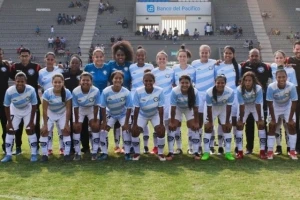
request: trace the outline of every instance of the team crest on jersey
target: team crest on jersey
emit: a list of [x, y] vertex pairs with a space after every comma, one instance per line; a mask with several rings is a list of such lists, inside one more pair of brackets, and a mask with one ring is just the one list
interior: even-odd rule
[[212, 70], [213, 68], [213, 66], [209, 66], [209, 70]]
[[262, 73], [266, 70], [262, 67], [258, 67], [257, 70], [259, 73]]
[[125, 101], [125, 97], [121, 97], [120, 100], [121, 102]]
[[27, 101], [30, 101], [30, 97], [28, 95], [26, 98]]
[[128, 67], [124, 67], [124, 71], [128, 71]]
[[107, 71], [105, 69], [103, 72], [104, 75], [107, 75]]
[[5, 67], [1, 67], [1, 71], [4, 72], [8, 71], [7, 70]]
[[92, 71], [89, 73], [93, 74], [96, 72]]
[[35, 71], [33, 69], [29, 69], [28, 72], [28, 74], [32, 76], [33, 74], [34, 76]]
[[170, 78], [170, 74], [166, 74], [165, 76], [166, 78]]
[[89, 100], [91, 102], [95, 101], [94, 100], [94, 97], [90, 97]]
[[288, 97], [289, 95], [289, 93], [285, 93], [285, 96]]
[[227, 100], [225, 99], [224, 98], [223, 103], [226, 103]]
[[154, 97], [153, 101], [154, 100], [156, 103], [158, 101], [158, 97]]

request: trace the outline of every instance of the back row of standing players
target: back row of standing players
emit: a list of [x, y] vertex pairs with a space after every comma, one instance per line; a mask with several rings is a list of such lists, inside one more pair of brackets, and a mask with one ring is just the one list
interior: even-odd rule
[[[210, 53], [210, 46], [202, 45], [199, 50], [200, 59], [193, 61], [191, 66], [187, 64], [192, 54], [182, 46], [177, 55], [179, 63], [171, 69], [166, 67], [168, 55], [164, 52], [158, 52], [157, 57], [158, 68], [153, 69], [153, 65], [145, 63], [146, 52], [143, 48], [139, 48], [136, 53], [136, 63], [132, 65], [133, 51], [129, 43], [125, 41], [115, 44], [112, 48], [114, 60], [104, 64], [104, 53], [100, 50], [96, 50], [93, 54], [93, 63], [85, 66], [84, 70], [91, 74], [94, 86], [101, 92], [107, 87], [112, 72], [118, 70], [123, 71], [123, 86], [131, 91], [132, 97], [138, 87], [146, 85], [144, 74], [147, 69], [151, 70], [155, 78], [155, 84], [163, 89], [165, 103], [156, 100], [160, 106], [164, 105], [165, 113], [162, 120], [167, 130], [169, 149], [169, 155], [165, 158], [172, 160], [173, 154], [182, 153], [180, 124], [182, 118], [178, 114], [181, 110], [185, 115], [187, 119], [189, 146], [189, 153], [194, 154], [195, 159], [199, 159], [202, 151], [202, 125], [206, 120], [204, 140], [204, 153], [201, 160], [208, 160], [210, 147], [213, 147], [215, 129], [218, 133], [219, 145], [219, 153], [223, 153], [223, 141], [225, 145], [225, 157], [230, 160], [234, 159], [230, 152], [231, 136], [230, 131], [233, 124], [233, 133], [236, 139], [237, 158], [243, 158], [242, 134], [243, 124], [247, 118], [248, 132], [247, 139], [254, 135], [254, 129], [251, 125], [251, 114], [248, 118], [245, 114], [249, 114], [249, 109], [244, 111], [245, 118], [236, 112], [242, 106], [237, 106], [237, 102], [242, 105], [242, 99], [237, 98], [239, 93], [237, 89], [240, 79], [245, 72], [250, 71], [254, 72], [262, 85], [261, 90], [264, 101], [267, 88], [268, 80], [274, 75], [278, 65], [283, 65], [289, 79], [297, 86], [295, 72], [292, 67], [285, 65], [286, 61], [284, 53], [280, 51], [275, 53], [275, 63], [271, 64], [272, 70], [267, 64], [261, 63], [258, 50], [254, 49], [249, 54], [249, 60], [241, 65], [237, 64], [234, 57], [235, 53], [234, 49], [228, 46], [224, 48], [224, 61], [217, 64], [215, 60], [209, 59]], [[1, 72], [13, 78], [18, 71], [23, 71], [27, 76], [27, 83], [35, 88], [37, 95], [38, 83], [45, 91], [53, 85], [53, 75], [61, 71], [55, 64], [55, 54], [49, 53], [45, 56], [46, 68], [40, 70], [39, 65], [29, 62], [30, 52], [25, 49], [19, 53], [22, 62], [9, 67], [2, 61]], [[138, 120], [134, 120], [134, 124], [132, 130], [133, 136], [128, 138], [123, 131], [123, 136], [126, 159], [139, 160], [139, 141], [137, 133], [141, 131], [134, 126]], [[220, 106], [219, 99], [229, 87], [234, 91], [234, 99], [231, 113], [227, 117], [221, 109], [220, 117], [214, 109], [207, 116], [205, 108]], [[72, 91], [78, 84], [77, 76], [81, 73], [79, 69], [82, 61], [74, 55], [71, 60], [70, 72], [64, 73], [65, 86]], [[103, 150], [107, 143], [97, 132], [97, 123], [90, 123], [92, 134], [92, 159], [96, 159], [96, 142], [100, 144], [102, 152], [98, 159], [107, 159], [107, 151]], [[265, 102], [264, 107], [265, 114], [256, 116], [252, 113], [258, 123], [260, 142], [260, 158], [266, 158], [265, 150], [266, 138], [265, 126], [261, 121], [266, 118], [267, 107]], [[158, 153], [160, 160], [166, 160], [162, 153], [164, 142], [164, 127], [159, 123], [152, 120], [159, 133], [158, 137], [154, 133], [154, 146], [153, 153]], [[49, 130], [49, 138], [41, 137], [40, 140], [42, 148], [46, 146], [43, 152], [44, 159], [52, 149], [52, 126]], [[200, 111], [194, 114], [195, 109], [188, 109], [185, 113], [183, 108], [190, 107], [187, 99], [191, 99], [187, 92], [190, 85], [195, 85], [194, 104]], [[144, 134], [144, 150], [148, 153], [149, 130], [145, 119], [140, 125]], [[256, 82], [252, 79], [252, 85], [248, 86], [249, 92], [247, 88], [247, 79], [243, 75], [242, 83], [248, 92], [258, 98], [260, 89], [251, 90]], [[74, 134], [73, 138], [75, 150], [75, 159], [80, 159], [80, 134]], [[292, 158], [295, 159], [295, 131], [291, 128], [289, 135], [290, 140], [288, 144], [292, 150]], [[59, 133], [61, 135], [60, 148], [66, 148], [72, 141], [63, 134]], [[6, 146], [7, 155], [11, 154], [11, 149], [14, 137], [9, 137]], [[129, 144], [129, 139], [136, 153], [131, 158], [125, 144]], [[182, 98], [177, 97], [173, 102], [169, 101], [173, 86], [179, 86], [173, 89], [173, 93], [177, 95], [181, 93]], [[270, 154], [273, 150], [274, 136], [270, 135], [267, 139], [271, 141], [268, 145]], [[221, 126], [212, 128], [212, 122], [215, 117], [219, 118]], [[246, 152], [251, 153], [253, 146], [253, 140], [249, 139]], [[39, 120], [36, 120], [34, 133], [39, 137]], [[229, 106], [231, 101], [228, 95], [228, 99], [222, 100], [223, 104]], [[74, 123], [75, 132], [80, 132], [80, 124]], [[182, 85], [179, 80], [182, 75], [188, 75]], [[222, 80], [226, 83], [226, 87], [212, 87], [216, 84], [221, 85]], [[32, 139], [31, 147], [36, 147], [38, 139]], [[37, 160], [34, 148], [32, 148], [33, 161]], [[282, 117], [288, 123], [294, 128], [294, 124], [290, 123], [290, 119]], [[64, 154], [69, 160], [69, 147]], [[297, 61], [297, 55], [295, 51], [295, 58], [287, 59], [291, 61]], [[117, 129], [115, 137], [118, 141], [120, 133]], [[175, 110], [171, 109], [174, 113], [167, 111], [170, 104]], [[277, 137], [277, 146], [281, 145], [280, 137]], [[242, 97], [246, 97], [245, 92], [241, 86]], [[177, 148], [174, 152], [174, 140], [177, 144]], [[295, 43], [294, 52], [300, 44]], [[85, 85], [80, 81], [82, 91]], [[101, 126], [103, 131], [109, 126]], [[211, 102], [207, 96], [210, 91]], [[141, 103], [146, 100], [140, 97]], [[134, 107], [139, 107], [135, 101]], [[211, 103], [204, 106], [204, 102]], [[44, 94], [42, 99], [47, 100]], [[274, 134], [275, 130], [268, 133]], [[267, 158], [272, 158], [271, 153]], [[247, 77], [253, 77], [249, 73]], [[44, 132], [48, 133], [43, 126]], [[30, 135], [29, 140], [34, 137]], [[16, 144], [19, 138], [16, 137]], [[276, 130], [278, 136], [280, 132]], [[141, 116], [143, 112], [141, 107]], [[118, 149], [118, 143], [115, 148]]]

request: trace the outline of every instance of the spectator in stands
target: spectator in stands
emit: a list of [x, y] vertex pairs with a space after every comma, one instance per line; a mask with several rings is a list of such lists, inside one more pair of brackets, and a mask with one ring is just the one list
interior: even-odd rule
[[167, 32], [165, 28], [164, 29], [162, 33], [162, 37], [165, 41], [167, 37]]
[[227, 26], [225, 28], [225, 34], [231, 34], [231, 27], [228, 23]]
[[73, 8], [75, 6], [73, 2], [74, 1], [71, 1], [68, 7], [71, 8]]
[[62, 16], [61, 13], [59, 13], [57, 19], [57, 23], [60, 24], [61, 24], [62, 20]]
[[154, 37], [157, 41], [159, 38], [160, 34], [158, 28], [156, 28], [156, 30], [154, 32]]
[[72, 23], [76, 24], [76, 18], [73, 14], [71, 17], [71, 19]]
[[54, 34], [54, 27], [55, 26], [51, 25], [50, 30], [51, 36], [55, 35]]
[[68, 48], [65, 52], [65, 54], [67, 58], [67, 60], [70, 60], [71, 54], [70, 50]]
[[265, 11], [264, 10], [261, 14], [262, 18], [264, 19], [268, 18], [268, 13]]
[[294, 36], [295, 39], [298, 40], [300, 39], [300, 35], [299, 32], [296, 32]]
[[186, 38], [190, 39], [190, 37], [189, 30], [187, 28], [184, 32], [184, 40]]
[[116, 25], [122, 25], [122, 20], [123, 19], [119, 18], [116, 23]]
[[82, 5], [80, 1], [77, 2], [76, 0], [76, 3], [75, 3], [78, 8], [80, 8]]
[[77, 21], [81, 22], [82, 20], [82, 19], [81, 15], [78, 15], [76, 19]]
[[51, 35], [48, 39], [48, 48], [53, 48], [54, 47], [53, 44], [54, 40], [52, 36]]
[[209, 23], [207, 22], [204, 27], [204, 31], [206, 36], [208, 35], [208, 33], [207, 29], [209, 25]]
[[238, 30], [238, 31], [235, 35], [235, 39], [237, 39], [243, 35], [243, 30], [241, 26]]
[[62, 48], [65, 48], [66, 46], [66, 39], [63, 37], [60, 38]]
[[110, 39], [111, 44], [112, 46], [115, 42], [115, 38], [113, 34]]
[[168, 35], [168, 39], [170, 39], [171, 40], [173, 36], [173, 33], [172, 28], [169, 28]]
[[174, 36], [179, 37], [179, 32], [175, 26], [174, 32]]
[[20, 54], [20, 51], [24, 48], [22, 44], [17, 50], [17, 53]]
[[70, 16], [69, 18], [69, 15], [66, 15], [66, 20], [67, 24], [72, 24], [72, 20]]
[[253, 42], [254, 41], [250, 40], [248, 50], [249, 48], [249, 51], [253, 49]]
[[200, 36], [199, 32], [195, 27], [193, 38], [193, 40], [199, 40], [199, 36]]
[[105, 48], [104, 44], [101, 44], [100, 49], [102, 49], [103, 52], [105, 52]]
[[55, 42], [55, 48], [57, 48], [61, 47], [61, 42], [59, 38], [60, 37], [56, 37]]
[[81, 49], [79, 45], [77, 49], [77, 53], [80, 57], [82, 54], [81, 53]]
[[243, 44], [244, 49], [245, 48], [249, 48], [249, 41], [247, 40], [246, 39], [244, 43]]
[[140, 30], [137, 30], [135, 33], [136, 36], [140, 36], [142, 34]]
[[237, 33], [238, 29], [237, 25], [235, 23], [232, 27], [232, 30], [233, 34]]
[[210, 24], [209, 23], [206, 27], [206, 35], [209, 36], [213, 34], [212, 25]]
[[149, 37], [151, 40], [154, 36], [154, 31], [155, 31], [152, 25], [151, 26], [149, 32]]
[[142, 35], [145, 36], [146, 34], [146, 29], [145, 25], [142, 29]]
[[289, 35], [287, 37], [290, 41], [291, 42], [293, 43], [294, 41], [294, 34], [292, 30]]
[[281, 32], [280, 31], [277, 27], [275, 30], [275, 35], [280, 35]]
[[220, 35], [222, 34], [226, 34], [225, 33], [226, 28], [225, 27], [222, 23], [220, 27], [219, 26]]
[[128, 28], [128, 21], [125, 16], [122, 21], [122, 28]]
[[105, 10], [104, 4], [101, 2], [100, 2], [98, 10], [98, 14], [102, 14]]
[[123, 40], [122, 36], [120, 36], [117, 38], [117, 42], [118, 40], [119, 42]]
[[35, 30], [36, 34], [36, 35], [40, 35], [40, 30], [39, 26], [36, 26]]
[[66, 18], [65, 13], [63, 13], [62, 18], [62, 24], [66, 24]]

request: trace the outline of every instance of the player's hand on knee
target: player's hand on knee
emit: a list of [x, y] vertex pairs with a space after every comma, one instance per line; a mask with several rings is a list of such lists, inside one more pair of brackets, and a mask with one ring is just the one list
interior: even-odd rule
[[213, 129], [213, 124], [210, 122], [206, 122], [205, 125], [205, 132], [211, 133]]
[[123, 127], [122, 125], [122, 130], [125, 131], [129, 131], [130, 127], [128, 123], [127, 124], [125, 123]]
[[199, 123], [193, 122], [191, 126], [191, 128], [194, 132], [195, 131], [199, 130]]
[[70, 131], [70, 126], [67, 124], [66, 124], [62, 132], [64, 136], [66, 136], [70, 135], [71, 129]]
[[296, 122], [295, 124], [294, 120], [289, 120], [288, 123], [289, 128], [291, 129], [296, 127]]
[[244, 124], [241, 120], [238, 120], [237, 123], [237, 127], [238, 129], [242, 129]]
[[47, 137], [49, 133], [48, 128], [48, 127], [44, 125], [41, 129], [41, 134], [43, 137]]
[[175, 123], [170, 122], [169, 125], [169, 127], [168, 127], [170, 131], [176, 131], [177, 127]]

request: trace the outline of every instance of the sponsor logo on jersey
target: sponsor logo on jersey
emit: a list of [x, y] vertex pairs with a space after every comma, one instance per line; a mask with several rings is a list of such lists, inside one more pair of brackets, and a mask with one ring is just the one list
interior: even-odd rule
[[121, 97], [120, 100], [121, 102], [125, 101], [125, 97]]
[[124, 67], [124, 71], [128, 71], [128, 67]]
[[158, 97], [154, 97], [153, 101], [154, 100], [156, 103], [158, 101]]
[[107, 71], [105, 69], [103, 72], [104, 75], [107, 75]]
[[258, 67], [257, 70], [259, 73], [263, 73], [265, 71], [264, 67]]
[[1, 71], [4, 72], [8, 71], [7, 70], [5, 67], [1, 67]]
[[35, 72], [33, 69], [29, 69], [28, 72], [28, 74], [32, 76], [33, 74], [34, 76]]
[[95, 101], [94, 100], [94, 97], [90, 97], [89, 100], [91, 102]]

